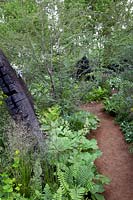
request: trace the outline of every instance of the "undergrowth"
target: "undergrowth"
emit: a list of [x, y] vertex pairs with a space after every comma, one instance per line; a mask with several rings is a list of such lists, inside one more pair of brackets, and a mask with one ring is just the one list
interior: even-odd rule
[[[47, 139], [44, 147], [45, 151], [40, 154], [36, 151], [30, 158], [29, 155], [31, 154], [24, 154], [23, 152], [16, 150], [6, 168], [1, 171], [0, 176], [0, 196], [1, 200], [28, 200], [26, 199], [35, 200], [86, 200], [90, 199], [95, 200], [103, 200], [104, 198], [102, 194], [104, 190], [104, 184], [109, 183], [109, 179], [106, 177], [98, 173], [96, 168], [94, 162], [101, 154], [100, 150], [98, 148], [97, 143], [95, 139], [89, 140], [86, 138], [86, 134], [92, 129], [96, 129], [98, 123], [98, 119], [94, 116], [90, 114], [86, 114], [80, 111], [80, 119], [83, 117], [84, 120], [81, 120], [81, 125], [79, 126], [79, 119], [77, 118], [74, 119], [74, 114], [70, 120], [66, 120], [61, 116], [59, 105], [54, 107], [50, 108], [46, 111], [42, 111], [42, 115], [41, 115], [40, 120], [42, 124], [42, 129], [47, 132]], [[79, 130], [77, 130], [77, 124], [79, 127]], [[77, 113], [75, 116], [79, 114]]]
[[98, 87], [91, 90], [91, 91], [84, 95], [83, 100], [84, 102], [99, 101], [104, 99], [109, 96], [110, 92], [110, 91], [105, 88], [103, 88], [100, 86], [98, 86]]
[[112, 82], [110, 79], [110, 84], [113, 84], [113, 86], [116, 90], [117, 88], [117, 93], [112, 95], [111, 97], [105, 99], [104, 104], [105, 110], [115, 116], [117, 122], [119, 123], [124, 134], [125, 140], [129, 143], [133, 143], [133, 84], [131, 80], [131, 74], [133, 75], [132, 73], [131, 73], [129, 77], [130, 78], [128, 81], [128, 77], [126, 75], [122, 74], [122, 76], [118, 78], [113, 78]]

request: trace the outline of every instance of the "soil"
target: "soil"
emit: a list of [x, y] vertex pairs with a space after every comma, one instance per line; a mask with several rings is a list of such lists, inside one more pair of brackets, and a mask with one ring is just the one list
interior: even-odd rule
[[92, 131], [92, 133], [87, 137], [90, 138], [94, 138], [97, 140], [98, 144], [99, 147], [102, 152], [102, 156], [96, 160], [96, 163], [95, 163], [97, 167], [99, 172], [109, 177], [111, 181], [110, 184], [105, 186], [105, 190], [104, 195], [106, 200], [132, 200], [133, 198], [133, 154], [129, 153], [129, 150], [128, 145], [125, 141], [122, 133], [119, 126], [115, 123], [114, 118], [108, 114], [103, 110], [103, 106], [102, 103], [97, 103], [93, 102], [95, 103], [91, 103], [84, 105], [81, 106], [82, 109], [93, 113], [99, 117], [100, 121], [100, 126], [96, 131]]

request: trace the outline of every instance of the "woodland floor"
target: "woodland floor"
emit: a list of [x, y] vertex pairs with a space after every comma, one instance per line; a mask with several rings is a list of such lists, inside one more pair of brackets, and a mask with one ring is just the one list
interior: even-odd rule
[[130, 154], [129, 151], [128, 146], [124, 140], [124, 138], [119, 126], [115, 123], [114, 118], [105, 112], [104, 112], [102, 103], [91, 103], [89, 104], [83, 105], [80, 107], [84, 110], [89, 111], [97, 115], [100, 120], [100, 126], [97, 130], [92, 132], [88, 137], [95, 138], [97, 139], [98, 145], [103, 154], [100, 158], [96, 160], [96, 165], [98, 169], [99, 172], [107, 176], [111, 179], [111, 183], [109, 185], [105, 186], [105, 190], [104, 195], [106, 200], [133, 200], [133, 154]]

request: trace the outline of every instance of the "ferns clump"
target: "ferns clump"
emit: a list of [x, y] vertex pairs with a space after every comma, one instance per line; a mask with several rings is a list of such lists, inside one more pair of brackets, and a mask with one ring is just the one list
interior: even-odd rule
[[[100, 150], [98, 148], [96, 140], [94, 139], [89, 140], [85, 137], [87, 132], [91, 130], [91, 126], [87, 126], [88, 123], [92, 122], [92, 114], [89, 121], [89, 117], [87, 118], [86, 123], [82, 129], [77, 131], [72, 130], [69, 122], [64, 120], [60, 116], [56, 121], [52, 122], [46, 127], [48, 132], [48, 136], [49, 140], [47, 140], [47, 147], [48, 147], [46, 155], [45, 155], [49, 168], [53, 169], [53, 165], [54, 167], [53, 177], [54, 183], [49, 182], [45, 189], [49, 186], [48, 192], [51, 191], [51, 195], [53, 195], [51, 200], [84, 200], [89, 198], [95, 200], [104, 199], [104, 197], [99, 193], [103, 193], [104, 190], [103, 185], [109, 183], [108, 178], [98, 174], [94, 162], [101, 154]], [[94, 122], [93, 124], [98, 124], [98, 118], [93, 117]], [[57, 185], [56, 186], [53, 191], [53, 185]], [[44, 194], [47, 195], [46, 189]], [[95, 127], [92, 124], [92, 129]], [[44, 172], [44, 174], [48, 174]], [[45, 166], [44, 169], [45, 172]]]
[[[98, 123], [98, 119], [90, 113], [84, 116], [85, 112], [79, 112], [81, 115], [74, 119], [78, 112], [68, 120], [64, 120], [57, 111], [59, 110], [56, 106], [47, 111], [47, 113], [44, 112], [42, 116], [41, 122], [44, 122], [42, 128], [47, 131], [47, 139], [45, 143], [45, 151], [40, 154], [36, 151], [35, 153], [33, 161], [28, 163], [24, 161], [23, 168], [23, 173], [20, 174], [22, 166], [21, 162], [16, 163], [16, 159], [14, 157], [15, 164], [11, 165], [6, 172], [6, 177], [11, 179], [11, 181], [16, 181], [11, 185], [4, 180], [2, 174], [0, 174], [2, 189], [2, 195], [1, 193], [2, 200], [5, 200], [8, 196], [12, 199], [14, 199], [14, 195], [18, 195], [20, 199], [27, 200], [27, 196], [29, 200], [87, 200], [105, 200], [102, 194], [104, 190], [103, 185], [109, 182], [108, 178], [107, 178], [102, 175], [98, 174], [94, 162], [101, 154], [100, 150], [98, 148], [97, 143], [95, 139], [88, 140], [85, 135], [92, 129], [96, 129]], [[83, 116], [85, 120], [81, 120], [82, 128], [79, 130], [75, 130], [75, 127], [81, 123], [79, 123], [81, 116]], [[29, 167], [30, 171], [28, 174], [28, 185], [25, 178], [28, 171], [25, 170]], [[13, 170], [13, 174], [17, 174], [15, 178], [9, 174]], [[6, 191], [3, 189], [10, 186], [11, 190]], [[15, 186], [19, 186], [19, 190], [14, 192]], [[18, 158], [17, 156], [17, 161], [19, 161], [21, 157], [21, 150]], [[25, 161], [31, 160], [27, 157], [24, 157]], [[29, 186], [30, 193], [26, 193]], [[74, 122], [73, 127], [72, 125], [72, 121]], [[16, 200], [19, 198], [15, 198]]]

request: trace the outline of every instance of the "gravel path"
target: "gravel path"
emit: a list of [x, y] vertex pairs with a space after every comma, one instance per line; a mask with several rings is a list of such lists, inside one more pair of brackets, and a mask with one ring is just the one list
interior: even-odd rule
[[98, 141], [98, 144], [100, 149], [103, 153], [101, 157], [95, 161], [99, 172], [107, 176], [111, 179], [111, 183], [109, 185], [105, 186], [105, 190], [104, 195], [106, 200], [133, 200], [133, 154], [130, 154], [128, 150], [128, 146], [124, 140], [124, 138], [120, 129], [118, 125], [115, 124], [114, 118], [109, 115], [103, 111], [103, 105], [100, 103], [89, 103], [91, 104], [82, 105], [81, 107], [82, 109], [93, 113], [99, 117], [100, 121], [100, 127], [95, 131], [93, 131], [89, 137], [94, 138]]

